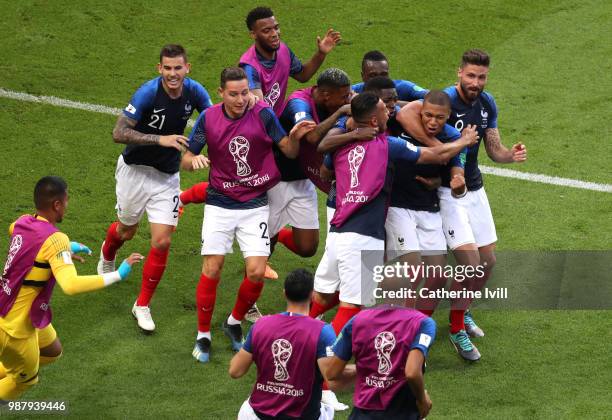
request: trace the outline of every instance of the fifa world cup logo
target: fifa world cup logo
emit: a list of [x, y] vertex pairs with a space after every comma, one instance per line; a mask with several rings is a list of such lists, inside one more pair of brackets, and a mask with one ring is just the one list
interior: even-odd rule
[[9, 252], [5, 264], [2, 275], [0, 278], [0, 288], [8, 295], [10, 295], [12, 291], [8, 284], [8, 279], [4, 278], [8, 271], [10, 267], [15, 256], [21, 248], [23, 244], [23, 239], [21, 235], [18, 234], [13, 237], [9, 247]]
[[273, 342], [271, 347], [275, 368], [274, 379], [278, 381], [287, 381], [290, 376], [287, 369], [287, 365], [292, 354], [292, 346], [290, 342], [284, 339], [278, 339]]
[[386, 375], [391, 371], [392, 367], [392, 363], [390, 357], [393, 350], [396, 344], [396, 340], [394, 336], [391, 332], [385, 331], [378, 334], [375, 339], [375, 348], [377, 353], [377, 357], [379, 361], [378, 369], [378, 373], [382, 375]]
[[237, 176], [242, 177], [247, 176], [251, 174], [251, 169], [247, 162], [247, 158], [250, 146], [248, 141], [245, 137], [237, 136], [232, 139], [229, 144], [229, 150], [236, 164], [236, 170]]
[[269, 92], [265, 95], [264, 100], [270, 107], [274, 107], [275, 104], [281, 95], [279, 82], [275, 82], [272, 86]]
[[361, 165], [365, 156], [365, 149], [362, 145], [358, 145], [350, 151], [348, 155], [348, 159], [351, 176], [351, 182], [350, 187], [353, 188], [357, 187], [359, 184], [358, 172]]

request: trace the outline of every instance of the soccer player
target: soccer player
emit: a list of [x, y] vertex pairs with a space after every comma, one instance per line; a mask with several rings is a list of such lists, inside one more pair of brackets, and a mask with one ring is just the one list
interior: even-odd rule
[[[421, 265], [421, 257], [427, 267], [443, 267], [446, 261], [446, 242], [442, 226], [437, 192], [438, 186], [436, 179], [441, 179], [441, 185], [454, 191], [456, 195], [462, 194], [465, 188], [464, 169], [466, 150], [463, 150], [446, 165], [396, 165], [390, 197], [390, 204], [385, 225], [386, 235], [386, 252], [389, 259], [399, 258], [403, 261], [416, 266]], [[441, 143], [451, 142], [461, 138], [461, 132], [446, 123], [450, 113], [450, 99], [446, 93], [434, 89], [425, 95], [420, 115], [421, 128], [427, 135], [436, 137]], [[432, 276], [428, 281], [427, 288], [434, 289], [443, 287], [446, 279], [442, 276]], [[431, 316], [437, 302], [427, 300], [419, 303], [418, 309]], [[400, 137], [416, 146], [424, 145], [412, 137], [409, 128]], [[421, 279], [411, 279], [415, 288]]]
[[436, 324], [432, 319], [413, 309], [383, 305], [361, 311], [345, 325], [332, 348], [333, 355], [325, 373], [331, 381], [342, 375], [349, 360], [354, 356], [357, 370], [357, 378], [353, 400], [354, 407], [349, 419], [413, 419], [426, 418], [431, 408], [432, 402], [425, 388], [424, 377], [425, 360], [436, 333]]
[[[356, 93], [362, 93], [364, 90], [364, 84], [369, 80], [375, 77], [389, 77], [389, 65], [386, 56], [381, 52], [377, 50], [367, 52], [363, 57], [361, 72], [362, 82], [353, 85], [352, 90]], [[394, 80], [395, 87], [400, 101], [407, 102], [422, 99], [427, 92], [427, 90], [408, 80]]]
[[75, 242], [71, 243], [66, 235], [55, 226], [62, 221], [68, 204], [68, 190], [66, 182], [61, 178], [53, 176], [40, 178], [34, 190], [35, 215], [22, 215], [9, 228], [10, 241], [8, 254], [0, 282], [0, 401], [16, 399], [38, 382], [39, 366], [55, 361], [62, 354], [62, 347], [51, 323], [52, 317], [50, 302], [56, 281], [67, 295], [73, 295], [100, 289], [125, 279], [131, 271], [131, 265], [143, 258], [139, 253], [131, 254], [116, 271], [102, 275], [78, 276], [72, 260], [72, 252], [91, 252], [88, 248]]
[[139, 221], [146, 211], [150, 226], [151, 236], [151, 247], [143, 268], [141, 290], [131, 311], [143, 333], [152, 333], [156, 328], [152, 319], [149, 304], [166, 268], [172, 234], [178, 222], [180, 185], [179, 168], [181, 152], [187, 145], [187, 139], [183, 134], [187, 122], [196, 108], [200, 113], [212, 105], [208, 92], [200, 83], [186, 77], [191, 67], [183, 46], [170, 44], [163, 47], [160, 53], [158, 69], [161, 76], [147, 82], [138, 89], [117, 121], [113, 133], [114, 142], [127, 145], [118, 160], [116, 172], [117, 213], [118, 219], [109, 226], [101, 251], [98, 269], [100, 275], [114, 270], [116, 253], [125, 241], [132, 239], [136, 233]]
[[[299, 138], [314, 127], [314, 123], [305, 121], [295, 126], [288, 136], [270, 107], [262, 101], [258, 102], [251, 108], [247, 108], [250, 96], [246, 73], [241, 68], [233, 67], [222, 70], [219, 92], [223, 102], [208, 109], [200, 115], [190, 135], [188, 151], [183, 155], [181, 167], [186, 170], [196, 170], [207, 167], [210, 159], [211, 166], [202, 232], [202, 243], [203, 267], [196, 293], [198, 329], [193, 355], [200, 362], [208, 362], [211, 342], [210, 325], [225, 256], [230, 250], [235, 236], [238, 241], [246, 263], [245, 273], [233, 310], [223, 325], [224, 332], [231, 339], [233, 351], [241, 349], [242, 339], [241, 320], [261, 294], [266, 263], [270, 252], [270, 245], [268, 225], [269, 215], [267, 192], [281, 179], [272, 154], [272, 144], [276, 144], [283, 153], [290, 157], [296, 157], [299, 150]], [[199, 154], [206, 144], [209, 158]]]
[[[317, 197], [315, 186], [328, 194], [330, 185], [319, 177], [319, 169], [323, 161], [323, 155], [316, 151], [317, 144], [332, 127], [340, 117], [350, 112], [350, 79], [344, 71], [336, 68], [329, 68], [319, 75], [316, 86], [295, 91], [289, 96], [287, 104], [280, 118], [281, 123], [287, 132], [302, 121], [312, 121], [318, 125], [304, 136], [300, 143], [300, 151], [297, 160], [287, 158], [275, 147], [275, 156], [277, 165], [281, 174], [281, 181], [268, 192], [270, 211], [270, 234], [274, 243], [278, 234], [278, 240], [301, 257], [311, 257], [316, 253], [319, 239], [319, 227]], [[292, 228], [282, 228], [288, 224]]]
[[[254, 362], [257, 368], [257, 378], [250, 397], [243, 404], [238, 415], [238, 420], [246, 420], [262, 418], [305, 419], [333, 419], [334, 410], [331, 406], [321, 403], [322, 393], [332, 391], [322, 391], [323, 377], [330, 350], [336, 338], [334, 331], [329, 324], [308, 317], [309, 305], [313, 291], [313, 275], [302, 268], [288, 274], [284, 284], [284, 291], [287, 302], [287, 310], [279, 314], [266, 316], [258, 320], [250, 330], [242, 348], [230, 362], [229, 373], [232, 378], [239, 378], [245, 375]], [[345, 381], [352, 376], [348, 373], [338, 378]]]
[[[497, 239], [495, 227], [478, 162], [479, 142], [468, 148], [465, 170], [467, 190], [465, 197], [458, 200], [453, 198], [449, 188], [443, 187], [439, 188], [440, 207], [444, 231], [449, 248], [453, 251], [458, 264], [473, 266], [482, 265], [486, 267], [484, 276], [470, 279], [472, 290], [480, 290], [489, 278], [496, 261], [494, 252]], [[478, 129], [479, 139], [483, 139], [487, 154], [494, 162], [503, 163], [524, 162], [527, 158], [527, 150], [523, 144], [517, 142], [509, 149], [502, 144], [497, 124], [497, 107], [492, 95], [484, 91], [488, 79], [490, 56], [485, 52], [476, 48], [464, 52], [457, 75], [458, 83], [445, 89], [451, 100], [452, 109], [448, 122], [460, 131], [469, 125], [475, 125]], [[451, 310], [450, 323], [450, 338], [459, 354], [467, 360], [479, 360], [480, 353], [469, 337], [484, 337], [484, 332], [475, 322], [469, 311], [465, 311], [465, 306]], [[415, 122], [421, 105], [417, 101], [402, 109], [401, 118], [404, 124], [412, 124], [411, 128], [418, 132], [419, 128]]]
[[326, 242], [325, 252], [315, 275], [315, 298], [325, 307], [333, 297], [335, 292], [339, 289], [340, 306], [332, 324], [337, 334], [347, 321], [359, 311], [361, 306], [373, 300], [373, 281], [363, 280], [372, 278], [363, 271], [372, 269], [362, 259], [361, 250], [375, 251], [368, 264], [382, 264], [384, 246], [386, 207], [391, 184], [391, 174], [388, 161], [401, 161], [440, 164], [449, 160], [466, 146], [476, 142], [475, 128], [469, 127], [459, 140], [438, 146], [422, 148], [395, 137], [385, 135], [388, 112], [383, 102], [373, 93], [362, 93], [351, 100], [351, 113], [356, 129], [377, 128], [380, 134], [373, 140], [347, 143], [347, 135], [331, 136], [324, 139], [318, 147], [322, 151], [331, 147], [340, 147], [334, 152], [333, 163], [336, 179], [336, 208]]
[[290, 49], [280, 39], [280, 30], [279, 25], [271, 9], [266, 7], [257, 7], [249, 12], [246, 18], [246, 24], [254, 43], [240, 58], [240, 65], [246, 71], [249, 81], [249, 87], [253, 93], [272, 107], [277, 116], [280, 116], [284, 108], [288, 81], [290, 76], [301, 83], [306, 83], [316, 72], [324, 61], [327, 54], [332, 51], [341, 39], [340, 33], [332, 29], [328, 30], [324, 38], [317, 37], [317, 44], [318, 50], [306, 64], [302, 64]]

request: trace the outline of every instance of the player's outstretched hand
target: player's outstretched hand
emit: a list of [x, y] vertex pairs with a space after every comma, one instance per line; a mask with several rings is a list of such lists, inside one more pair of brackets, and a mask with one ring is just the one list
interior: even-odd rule
[[208, 158], [206, 156], [202, 155], [196, 155], [192, 157], [192, 162], [191, 162], [193, 170], [197, 170], [202, 169], [209, 167], [210, 162]]
[[460, 140], [463, 140], [466, 144], [466, 146], [471, 146], [477, 143], [479, 138], [478, 135], [477, 130], [475, 125], [468, 125], [461, 133], [462, 135]]
[[437, 189], [441, 184], [441, 178], [439, 177], [423, 177], [418, 175], [414, 177], [418, 181], [423, 184], [425, 188], [432, 191]]
[[304, 120], [295, 125], [291, 130], [288, 136], [293, 139], [301, 139], [305, 135], [316, 127], [316, 123], [313, 121]]
[[417, 400], [416, 403], [421, 418], [425, 418], [428, 414], [432, 407], [432, 402], [427, 391], [427, 390], [424, 391], [425, 397], [423, 400]]
[[70, 245], [71, 257], [75, 260], [80, 261], [78, 262], [84, 263], [85, 261], [83, 257], [76, 254], [81, 254], [92, 255], [92, 250], [84, 244], [72, 241], [71, 240]]
[[512, 152], [512, 158], [513, 162], [523, 162], [527, 160], [527, 150], [525, 146], [523, 144], [519, 142], [519, 143], [513, 145], [511, 150]]
[[352, 131], [353, 135], [355, 141], [367, 141], [372, 140], [378, 136], [378, 128], [374, 127], [360, 127]]
[[188, 146], [188, 138], [184, 136], [180, 135], [168, 135], [166, 136], [160, 136], [159, 145], [163, 147], [174, 148], [182, 152], [186, 150]]
[[120, 266], [117, 271], [119, 275], [121, 280], [125, 280], [131, 271], [132, 265], [141, 261], [144, 259], [144, 256], [138, 253], [132, 253], [129, 257], [124, 260]]
[[331, 28], [330, 28], [323, 39], [319, 36], [317, 36], [317, 43], [319, 52], [326, 55], [340, 42], [341, 38], [341, 34], [337, 31]]
[[467, 189], [464, 176], [457, 174], [455, 174], [452, 178], [450, 182], [451, 193], [453, 197], [458, 198], [464, 197], [467, 192]]

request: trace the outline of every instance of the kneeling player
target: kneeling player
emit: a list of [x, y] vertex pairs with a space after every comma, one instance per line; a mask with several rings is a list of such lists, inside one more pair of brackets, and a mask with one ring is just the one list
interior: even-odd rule
[[432, 404], [424, 385], [423, 372], [428, 351], [435, 338], [436, 330], [435, 322], [430, 318], [413, 309], [385, 305], [360, 312], [345, 325], [332, 349], [334, 355], [331, 360], [325, 373], [330, 380], [334, 380], [343, 374], [347, 363], [354, 355], [356, 364], [357, 374], [354, 397], [354, 407], [349, 419], [417, 419], [426, 417]]
[[208, 158], [198, 153], [208, 144], [208, 156], [212, 165], [209, 176], [209, 184], [202, 231], [202, 243], [203, 267], [196, 294], [198, 321], [198, 332], [193, 355], [199, 362], [208, 362], [211, 342], [210, 325], [218, 286], [226, 253], [231, 252], [234, 236], [238, 241], [245, 260], [246, 271], [232, 312], [223, 324], [223, 330], [232, 342], [232, 350], [237, 351], [241, 348], [242, 340], [241, 320], [261, 294], [265, 269], [270, 250], [268, 227], [269, 210], [267, 200], [267, 191], [279, 181], [280, 177], [272, 151], [272, 144], [276, 143], [282, 152], [291, 157], [296, 157], [299, 150], [298, 138], [315, 125], [311, 121], [296, 125], [288, 137], [272, 111], [262, 100], [248, 110], [250, 95], [245, 71], [239, 68], [226, 68], [221, 74], [221, 86], [218, 92], [224, 101], [208, 109], [200, 115], [189, 138], [189, 149], [182, 158], [181, 167], [187, 170], [201, 169], [208, 166]]
[[321, 403], [323, 379], [322, 373], [325, 369], [329, 350], [335, 339], [334, 331], [329, 324], [308, 317], [309, 305], [313, 290], [313, 276], [306, 270], [300, 269], [292, 272], [286, 278], [284, 288], [287, 304], [287, 312], [263, 317], [254, 324], [249, 333], [242, 349], [235, 355], [230, 364], [229, 373], [232, 378], [240, 378], [247, 373], [253, 362], [257, 368], [257, 379], [251, 395], [241, 408], [237, 419], [242, 420], [264, 418], [332, 419], [334, 411], [332, 407]]
[[0, 282], [0, 370], [5, 376], [0, 381], [0, 401], [15, 399], [38, 382], [39, 365], [51, 363], [61, 355], [62, 347], [51, 324], [52, 314], [49, 301], [56, 281], [67, 295], [71, 295], [100, 289], [126, 278], [131, 270], [131, 264], [142, 259], [141, 254], [133, 254], [121, 264], [118, 270], [102, 275], [78, 276], [72, 261], [71, 252], [90, 252], [88, 248], [76, 243], [71, 243], [66, 235], [57, 229], [56, 224], [62, 221], [68, 202], [67, 184], [60, 177], [44, 177], [37, 182], [34, 193], [36, 215], [23, 215], [9, 227], [11, 238], [8, 255]]

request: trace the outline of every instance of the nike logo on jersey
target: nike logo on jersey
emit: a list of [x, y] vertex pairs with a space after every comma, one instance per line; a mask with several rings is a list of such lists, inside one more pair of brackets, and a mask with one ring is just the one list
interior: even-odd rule
[[466, 116], [466, 113], [460, 114], [458, 113], [456, 114], [457, 118], [460, 118], [464, 116], [465, 114]]
[[161, 108], [163, 109], [153, 109], [153, 113], [157, 113], [165, 110], [165, 108]]

